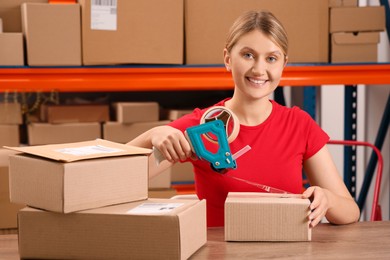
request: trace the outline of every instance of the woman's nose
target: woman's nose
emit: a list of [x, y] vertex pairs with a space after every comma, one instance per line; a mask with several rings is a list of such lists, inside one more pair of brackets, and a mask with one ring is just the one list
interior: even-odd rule
[[252, 73], [255, 75], [264, 75], [266, 72], [267, 66], [266, 62], [259, 60], [258, 60], [254, 62], [252, 69]]

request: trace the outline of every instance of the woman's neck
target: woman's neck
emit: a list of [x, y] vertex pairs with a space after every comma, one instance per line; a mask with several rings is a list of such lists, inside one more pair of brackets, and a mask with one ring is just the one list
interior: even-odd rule
[[260, 124], [264, 122], [268, 118], [272, 111], [272, 104], [269, 100], [268, 97], [249, 102], [247, 101], [239, 101], [233, 97], [233, 98], [225, 102], [225, 106], [232, 110], [238, 118], [240, 122], [240, 124], [250, 126], [255, 126]]

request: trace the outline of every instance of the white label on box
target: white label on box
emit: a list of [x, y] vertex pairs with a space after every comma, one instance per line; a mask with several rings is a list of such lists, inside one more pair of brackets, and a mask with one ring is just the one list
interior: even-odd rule
[[91, 0], [91, 30], [109, 30], [113, 31], [117, 30], [117, 0]]
[[114, 148], [108, 147], [100, 145], [97, 145], [93, 146], [88, 146], [72, 148], [65, 148], [54, 150], [57, 152], [66, 154], [70, 154], [76, 156], [86, 156], [96, 154], [102, 154], [120, 152], [124, 151], [125, 150]]
[[161, 214], [169, 212], [183, 205], [183, 203], [144, 203], [126, 212], [129, 214]]

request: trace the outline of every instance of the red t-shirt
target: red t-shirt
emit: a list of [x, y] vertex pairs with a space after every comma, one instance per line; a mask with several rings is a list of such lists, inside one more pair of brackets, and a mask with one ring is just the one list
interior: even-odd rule
[[[196, 192], [200, 199], [206, 199], [207, 211], [207, 226], [212, 227], [224, 225], [224, 203], [228, 192], [263, 192], [259, 188], [226, 176], [227, 175], [234, 176], [249, 181], [266, 185], [294, 193], [302, 193], [302, 169], [303, 161], [309, 158], [321, 149], [329, 140], [328, 136], [306, 112], [297, 107], [288, 108], [271, 100], [272, 106], [272, 111], [269, 117], [262, 123], [256, 126], [250, 126], [240, 125], [240, 130], [238, 136], [230, 145], [231, 153], [235, 153], [247, 145], [252, 149], [236, 160], [237, 168], [230, 170], [224, 174], [215, 172], [210, 166], [209, 162], [202, 160], [191, 160], [194, 167]], [[191, 113], [168, 124], [184, 132], [190, 126], [198, 125], [201, 117], [207, 108], [205, 109], [196, 109]], [[218, 146], [213, 143], [204, 140], [205, 148], [210, 151], [216, 151]], [[223, 100], [215, 105], [223, 106], [226, 100]]]

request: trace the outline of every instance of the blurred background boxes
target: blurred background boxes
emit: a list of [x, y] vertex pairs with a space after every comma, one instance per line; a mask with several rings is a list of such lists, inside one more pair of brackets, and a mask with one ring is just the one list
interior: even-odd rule
[[102, 1], [80, 0], [82, 11], [82, 29], [83, 65], [116, 64], [143, 63], [164, 64], [183, 64], [183, 41], [184, 37], [183, 24], [183, 13], [184, 11], [183, 0], [143, 0], [121, 1], [116, 6], [116, 1]]
[[30, 66], [81, 66], [81, 45], [80, 4], [49, 4], [23, 3], [21, 7], [22, 13], [22, 30], [26, 40], [27, 58], [27, 64]]
[[245, 11], [253, 9], [258, 10], [270, 10], [277, 16], [286, 28], [289, 38], [289, 62], [295, 63], [324, 62], [328, 62], [328, 23], [329, 19], [328, 0], [281, 0], [277, 1], [263, 0], [186, 0], [185, 26], [186, 36], [185, 42], [186, 58], [186, 64], [223, 64], [223, 51], [228, 31], [234, 20]]
[[146, 122], [159, 121], [159, 102], [118, 102], [113, 104], [113, 108], [115, 115], [115, 121], [122, 123], [131, 123]]
[[21, 4], [24, 3], [48, 3], [48, 0], [1, 0], [0, 3], [0, 17], [2, 18], [3, 22], [3, 32], [22, 32], [21, 17]]
[[106, 122], [110, 120], [110, 113], [108, 105], [100, 104], [88, 104], [84, 105], [42, 105], [40, 108], [41, 111], [40, 116], [42, 122], [55, 123], [68, 123], [91, 122]]
[[24, 64], [24, 58], [23, 37], [22, 33], [1, 33], [0, 31], [0, 66], [23, 66]]
[[91, 122], [93, 123], [65, 123], [61, 124], [39, 123], [31, 123], [27, 125], [28, 143], [30, 145], [59, 144], [62, 143], [80, 142], [83, 141], [93, 140], [102, 136], [100, 123]]

